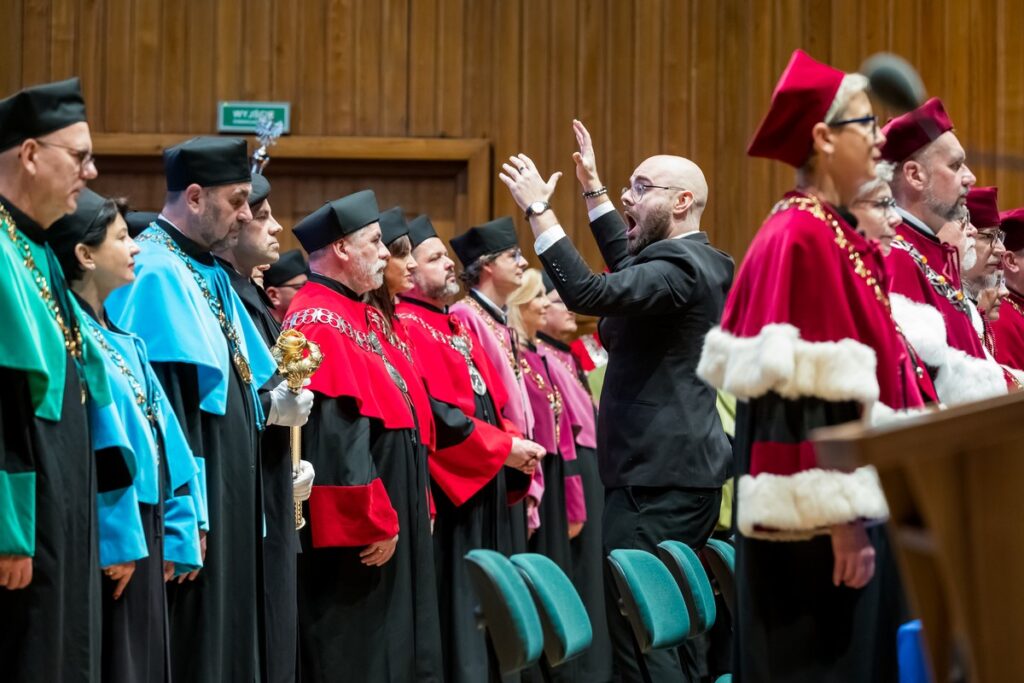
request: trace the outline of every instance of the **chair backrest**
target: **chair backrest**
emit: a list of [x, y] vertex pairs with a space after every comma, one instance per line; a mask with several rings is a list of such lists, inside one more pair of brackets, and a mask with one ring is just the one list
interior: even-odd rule
[[669, 540], [658, 544], [658, 553], [676, 581], [681, 591], [690, 615], [690, 628], [688, 636], [692, 637], [710, 630], [716, 620], [716, 610], [713, 590], [702, 563], [695, 552], [683, 542]]
[[735, 547], [728, 542], [713, 538], [708, 540], [700, 554], [709, 568], [712, 576], [734, 621], [737, 619], [735, 589]]
[[586, 610], [574, 586], [558, 565], [546, 556], [531, 553], [513, 555], [510, 560], [519, 571], [531, 593], [539, 615], [544, 635], [544, 652], [550, 666], [557, 666], [585, 651], [591, 644], [593, 635], [592, 626]]
[[475, 549], [466, 554], [465, 559], [468, 563], [470, 577], [481, 606], [483, 621], [500, 666], [503, 675], [518, 671], [536, 662], [543, 650], [543, 633], [540, 621], [529, 592], [518, 571], [505, 556], [491, 550]]
[[685, 640], [690, 629], [689, 614], [684, 600], [675, 580], [664, 564], [653, 554], [637, 549], [615, 549], [608, 555], [608, 562], [619, 597], [621, 610], [631, 625], [642, 652], [677, 646]]
[[932, 683], [933, 679], [924, 646], [922, 621], [918, 619], [905, 623], [898, 628], [897, 635], [897, 649], [899, 672], [899, 683]]

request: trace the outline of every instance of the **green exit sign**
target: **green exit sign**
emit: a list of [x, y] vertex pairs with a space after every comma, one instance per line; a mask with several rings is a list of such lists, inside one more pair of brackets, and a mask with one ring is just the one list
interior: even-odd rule
[[283, 133], [290, 133], [290, 103], [284, 102], [221, 101], [218, 105], [218, 132], [254, 133], [259, 123], [266, 117], [271, 116], [274, 123], [280, 123], [283, 128]]

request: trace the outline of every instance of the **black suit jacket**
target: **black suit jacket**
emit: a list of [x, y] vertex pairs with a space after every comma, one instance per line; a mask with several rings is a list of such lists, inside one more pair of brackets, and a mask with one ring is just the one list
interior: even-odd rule
[[696, 375], [705, 334], [719, 322], [735, 266], [730, 256], [712, 247], [704, 233], [655, 242], [633, 257], [627, 253], [624, 221], [614, 210], [596, 219], [590, 226], [611, 273], [594, 275], [568, 239], [560, 239], [539, 257], [566, 305], [575, 312], [603, 317], [598, 329], [609, 356], [598, 416], [598, 450], [602, 480], [606, 487], [637, 486], [679, 488], [718, 488], [730, 474], [732, 453], [716, 409], [716, 391]]

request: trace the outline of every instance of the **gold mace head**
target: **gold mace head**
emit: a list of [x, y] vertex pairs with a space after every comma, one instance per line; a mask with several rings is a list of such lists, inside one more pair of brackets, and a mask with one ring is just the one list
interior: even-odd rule
[[282, 332], [271, 351], [278, 368], [278, 372], [285, 377], [290, 390], [297, 393], [301, 390], [303, 382], [315, 372], [323, 360], [323, 356], [318, 345], [314, 342], [307, 340], [301, 332], [293, 329], [289, 329]]

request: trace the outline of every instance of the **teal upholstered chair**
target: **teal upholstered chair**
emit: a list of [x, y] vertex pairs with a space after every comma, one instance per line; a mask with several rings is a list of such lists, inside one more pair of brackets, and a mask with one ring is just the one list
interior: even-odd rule
[[589, 616], [574, 586], [558, 565], [546, 556], [530, 553], [511, 556], [511, 562], [519, 571], [531, 593], [540, 618], [544, 636], [544, 654], [549, 666], [556, 667], [585, 651], [591, 644], [593, 634]]
[[701, 552], [701, 556], [708, 567], [728, 610], [734, 620], [737, 618], [735, 588], [735, 547], [728, 542], [712, 538], [708, 540]]
[[690, 630], [690, 619], [686, 604], [674, 578], [665, 565], [653, 554], [638, 549], [615, 549], [608, 555], [608, 563], [618, 595], [620, 609], [630, 624], [642, 652], [678, 646], [685, 640]]
[[497, 658], [503, 676], [520, 670], [536, 662], [542, 654], [544, 639], [541, 623], [529, 591], [519, 572], [506, 557], [494, 551], [479, 549], [466, 553], [465, 558], [469, 565], [469, 572], [480, 606], [481, 618]]
[[690, 629], [687, 637], [692, 637], [710, 630], [716, 620], [716, 608], [713, 590], [702, 563], [696, 553], [683, 542], [668, 540], [658, 544], [658, 554], [672, 575], [681, 591], [690, 616]]

